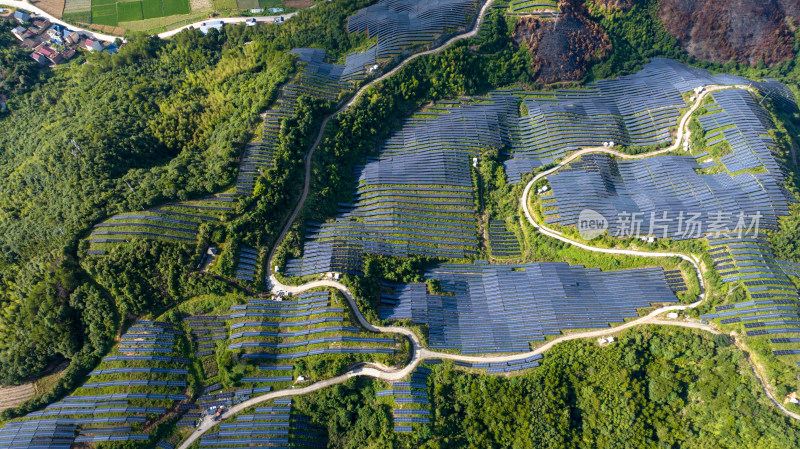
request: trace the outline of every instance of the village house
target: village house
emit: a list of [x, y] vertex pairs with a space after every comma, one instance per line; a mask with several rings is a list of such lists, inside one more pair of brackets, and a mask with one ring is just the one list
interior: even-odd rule
[[29, 21], [31, 17], [29, 13], [25, 11], [21, 10], [18, 10], [14, 12], [13, 16], [15, 20], [20, 23], [25, 23]]
[[104, 47], [103, 46], [99, 41], [93, 39], [87, 38], [83, 43], [83, 48], [89, 51], [102, 51]]

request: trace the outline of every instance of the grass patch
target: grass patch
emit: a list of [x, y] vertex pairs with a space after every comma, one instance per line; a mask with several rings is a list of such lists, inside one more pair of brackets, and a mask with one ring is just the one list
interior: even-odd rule
[[92, 9], [91, 16], [92, 23], [96, 24], [116, 26], [118, 24], [116, 3], [109, 5], [94, 6]]
[[163, 0], [163, 15], [167, 16], [183, 14], [188, 14], [190, 10], [189, 4], [187, 0]]
[[212, 0], [212, 4], [214, 9], [221, 10], [233, 10], [238, 9], [236, 0]]
[[138, 1], [136, 2], [127, 2], [117, 3], [117, 13], [118, 21], [129, 21], [142, 20], [142, 3]]
[[164, 13], [161, 0], [142, 0], [142, 19], [148, 19], [162, 17]]
[[65, 12], [62, 17], [63, 20], [67, 22], [78, 23], [89, 23], [92, 18], [92, 10], [85, 10], [87, 11], [71, 12]]

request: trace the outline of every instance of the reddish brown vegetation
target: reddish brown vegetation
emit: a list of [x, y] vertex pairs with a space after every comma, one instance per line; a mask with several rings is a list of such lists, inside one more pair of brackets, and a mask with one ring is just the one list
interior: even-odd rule
[[564, 81], [573, 81], [582, 79], [588, 62], [605, 57], [610, 49], [610, 41], [600, 26], [588, 19], [585, 5], [580, 0], [565, 0], [559, 5], [562, 13], [558, 19], [542, 20], [531, 16], [521, 17], [516, 23], [513, 38], [516, 44], [527, 44], [533, 57], [532, 69], [537, 82], [548, 84]]
[[634, 0], [595, 0], [594, 3], [599, 6], [607, 10], [616, 10], [627, 11], [633, 6]]
[[686, 51], [695, 58], [720, 63], [725, 63], [731, 60], [754, 65], [763, 57], [765, 64], [771, 65], [783, 62], [792, 57], [793, 53], [794, 37], [787, 22], [794, 19], [795, 23], [800, 12], [800, 0], [660, 0], [658, 14], [667, 31], [675, 37]]

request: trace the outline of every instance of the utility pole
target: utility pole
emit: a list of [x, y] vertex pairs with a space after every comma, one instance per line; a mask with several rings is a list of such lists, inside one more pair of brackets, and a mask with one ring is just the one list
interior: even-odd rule
[[[125, 183], [128, 187], [141, 202], [144, 203], [144, 202], [142, 199], [135, 190], [129, 183], [128, 181], [125, 181]], [[142, 209], [143, 210], [145, 210], [144, 205]]]

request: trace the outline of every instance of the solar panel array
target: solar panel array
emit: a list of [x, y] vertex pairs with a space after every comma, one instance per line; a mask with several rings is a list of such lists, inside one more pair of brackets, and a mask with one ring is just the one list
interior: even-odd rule
[[241, 246], [239, 249], [239, 255], [236, 267], [235, 277], [240, 280], [253, 281], [257, 269], [258, 259], [258, 251], [252, 248], [245, 246]]
[[706, 134], [709, 146], [725, 140], [730, 146], [733, 153], [721, 157], [721, 162], [729, 172], [736, 172], [763, 167], [779, 181], [783, 178], [783, 171], [774, 154], [776, 145], [772, 138], [768, 135], [768, 129], [773, 127], [767, 111], [757, 105], [747, 90], [731, 89], [713, 93], [714, 102], [706, 107], [710, 113], [699, 116], [698, 119]]
[[[663, 156], [631, 161], [617, 161], [605, 154], [590, 154], [582, 157], [580, 161], [547, 177], [553, 194], [542, 201], [545, 223], [566, 226], [576, 226], [582, 210], [590, 209], [599, 213], [608, 220], [608, 231], [611, 236], [647, 235], [678, 240], [702, 237], [715, 222], [720, 229], [736, 230], [741, 217], [745, 219], [744, 224], [748, 225], [754, 216], [760, 214], [760, 227], [777, 230], [779, 216], [788, 215], [789, 200], [781, 186], [771, 175], [746, 173], [733, 176], [726, 173], [703, 175], [696, 173], [699, 167], [692, 156]], [[689, 225], [690, 218], [701, 226], [697, 231]], [[638, 229], [631, 224], [638, 221]]]
[[521, 256], [519, 242], [516, 235], [507, 229], [505, 223], [499, 220], [490, 220], [488, 232], [489, 236], [489, 243], [492, 257], [517, 257]]
[[[350, 33], [366, 33], [372, 38], [377, 38], [377, 43], [361, 54], [348, 55], [348, 72], [356, 73], [365, 66], [379, 59], [398, 57], [409, 48], [431, 44], [436, 45], [439, 35], [450, 34], [455, 30], [467, 28], [476, 14], [478, 1], [472, 0], [381, 0], [375, 4], [361, 10], [349, 18], [347, 29]], [[366, 65], [362, 62], [369, 61]]]
[[0, 446], [11, 448], [69, 448], [76, 439], [77, 425], [73, 424], [46, 423], [38, 421], [14, 421], [9, 423], [4, 427], [0, 429]]
[[562, 263], [532, 263], [528, 264], [494, 266], [486, 264], [464, 265], [444, 265], [426, 272], [426, 278], [438, 280], [445, 294], [430, 294], [423, 283], [383, 285], [395, 292], [381, 294], [380, 319], [403, 319], [428, 326], [430, 347], [437, 349], [455, 349], [467, 353], [525, 352], [530, 350], [529, 342], [544, 340], [547, 335], [559, 335], [562, 330], [604, 327], [638, 316], [637, 310], [658, 303], [674, 303], [677, 299], [668, 286], [662, 268], [652, 268], [606, 272]]
[[[669, 60], [655, 58], [640, 72], [624, 77], [596, 82], [581, 90], [558, 90], [547, 93], [511, 89], [497, 90], [485, 96], [441, 101], [412, 116], [384, 142], [378, 157], [368, 158], [366, 164], [356, 168], [357, 190], [352, 202], [341, 204], [335, 220], [325, 223], [308, 223], [303, 258], [289, 260], [283, 272], [293, 277], [332, 271], [361, 275], [364, 253], [404, 257], [419, 255], [441, 258], [471, 258], [479, 252], [470, 162], [485, 148], [507, 149], [511, 158], [504, 163], [509, 181], [518, 183], [521, 175], [564, 156], [568, 152], [584, 146], [598, 146], [607, 141], [636, 146], [670, 142], [670, 132], [686, 103], [681, 94], [701, 85], [749, 83], [744, 78], [712, 74]], [[756, 174], [699, 176], [694, 172], [699, 166], [693, 158], [674, 157], [642, 161], [638, 164], [619, 164], [619, 170], [626, 169], [624, 182], [635, 182], [619, 201], [614, 194], [609, 200], [604, 189], [616, 173], [572, 174], [590, 183], [593, 192], [572, 192], [613, 211], [631, 201], [646, 212], [664, 191], [674, 207], [707, 209], [732, 204], [749, 211], [765, 206], [773, 215], [784, 212], [786, 203], [778, 183], [769, 173]], [[733, 114], [752, 109], [750, 97], [725, 94], [719, 98]], [[574, 222], [580, 209], [563, 203], [564, 214], [549, 211], [548, 219]], [[779, 82], [752, 83], [755, 87], [778, 98], [784, 98]], [[675, 190], [657, 177], [664, 175], [678, 186]], [[757, 130], [755, 122], [748, 130]]]
[[[289, 360], [324, 354], [394, 354], [395, 340], [390, 336], [367, 336], [356, 326], [350, 322], [348, 310], [343, 307], [333, 306], [330, 290], [304, 293], [293, 298], [280, 301], [261, 299], [251, 299], [245, 304], [231, 306], [227, 323], [230, 330], [228, 349], [242, 351], [241, 359], [261, 362], [268, 360]], [[271, 370], [276, 374], [249, 376], [247, 382], [291, 382], [292, 378], [284, 372], [292, 369], [292, 365], [276, 364], [263, 364], [258, 367], [260, 371]]]
[[[728, 284], [739, 282], [753, 299], [748, 301], [716, 307], [715, 313], [700, 315], [705, 319], [719, 318], [721, 324], [743, 323], [746, 335], [753, 336], [800, 334], [800, 297], [794, 284], [789, 276], [800, 277], [800, 264], [776, 259], [767, 241], [762, 237], [747, 236], [742, 238], [738, 237], [709, 239], [709, 252], [714, 262], [714, 267], [722, 278], [722, 282]], [[777, 344], [800, 343], [800, 338], [773, 338], [770, 343]], [[777, 349], [772, 352], [778, 356], [793, 354], [791, 349]]]
[[[706, 238], [715, 268], [725, 284], [737, 283], [745, 289], [750, 299], [742, 303], [717, 307], [716, 312], [703, 316], [708, 319], [720, 318], [722, 324], [742, 323], [748, 336], [791, 334], [800, 332], [800, 309], [797, 288], [789, 276], [800, 276], [800, 265], [777, 259], [763, 235], [765, 230], [777, 230], [779, 217], [789, 215], [789, 204], [795, 200], [784, 188], [785, 172], [775, 143], [769, 136], [769, 129], [774, 128], [769, 115], [745, 89], [728, 89], [712, 93], [698, 118], [708, 147], [726, 142], [729, 151], [720, 157], [716, 174], [703, 174], [702, 169], [717, 165], [707, 159], [699, 166], [697, 160], [709, 157], [708, 153], [692, 156], [661, 156], [634, 161], [616, 161], [604, 155], [589, 155], [548, 177], [552, 194], [542, 196], [542, 205], [546, 223], [573, 226], [577, 224], [581, 211], [588, 208], [600, 213], [609, 221], [609, 234], [625, 236], [632, 231], [632, 214], [638, 214], [639, 234], [676, 239]], [[680, 93], [697, 84], [752, 84], [741, 78], [708, 73], [669, 62], [673, 69], [660, 72]], [[786, 87], [771, 79], [753, 85], [786, 111], [797, 111], [796, 101]], [[674, 273], [668, 273], [667, 282], [674, 291], [686, 290], [684, 280]], [[774, 355], [792, 355], [794, 350], [781, 348], [774, 351]], [[688, 224], [689, 217], [701, 226], [698, 230]], [[643, 72], [653, 74], [653, 64], [649, 64]], [[757, 224], [757, 231], [747, 228]], [[656, 67], [666, 63], [656, 61]]]
[[430, 424], [430, 402], [428, 394], [427, 379], [431, 372], [430, 368], [419, 366], [411, 373], [408, 381], [394, 382], [391, 390], [383, 390], [375, 392], [378, 397], [392, 397], [394, 402], [393, 411], [395, 427], [395, 432], [410, 432], [414, 430], [412, 424]]
[[204, 222], [217, 221], [233, 210], [231, 203], [235, 198], [230, 194], [222, 193], [200, 199], [166, 204], [159, 207], [137, 212], [118, 214], [101, 223], [96, 224], [88, 239], [90, 245], [88, 255], [105, 255], [110, 248], [117, 244], [130, 241], [132, 239], [153, 239], [161, 241], [195, 243], [200, 224]]
[[[252, 194], [259, 171], [271, 168], [282, 122], [285, 118], [289, 118], [294, 114], [298, 98], [303, 95], [334, 101], [338, 101], [340, 92], [348, 90], [352, 87], [350, 83], [364, 78], [363, 65], [360, 72], [345, 74], [346, 66], [324, 62], [328, 54], [322, 49], [301, 48], [292, 50], [292, 54], [297, 55], [298, 67], [298, 74], [281, 88], [275, 105], [264, 114], [261, 142], [247, 143], [244, 156], [240, 165], [236, 188], [237, 194], [248, 196]], [[348, 57], [352, 67], [355, 62]]]
[[[0, 447], [68, 447], [72, 444], [150, 440], [149, 434], [144, 431], [147, 424], [163, 417], [176, 401], [185, 400], [188, 372], [186, 359], [181, 357], [161, 356], [160, 348], [169, 348], [177, 354], [182, 331], [170, 323], [139, 320], [121, 338], [116, 354], [107, 357], [89, 376], [88, 381], [70, 395], [55, 403], [50, 404], [43, 410], [30, 413], [0, 429]], [[136, 353], [136, 359], [125, 358]]]
[[515, 372], [528, 369], [531, 369], [540, 366], [538, 361], [544, 357], [540, 354], [536, 354], [524, 358], [502, 362], [475, 362], [455, 361], [454, 364], [461, 367], [476, 369], [485, 369], [487, 374], [499, 374]]
[[277, 399], [264, 406], [260, 406], [244, 414], [237, 415], [234, 420], [227, 420], [216, 427], [210, 432], [203, 435], [198, 447], [207, 448], [256, 447], [284, 448], [326, 447], [328, 438], [326, 428], [309, 423], [309, 417], [293, 412], [291, 399]]

